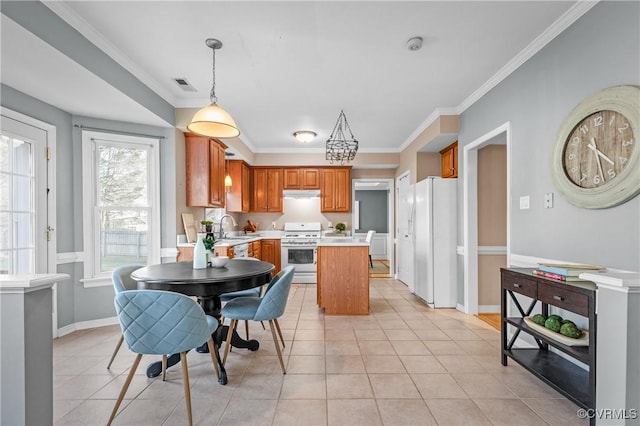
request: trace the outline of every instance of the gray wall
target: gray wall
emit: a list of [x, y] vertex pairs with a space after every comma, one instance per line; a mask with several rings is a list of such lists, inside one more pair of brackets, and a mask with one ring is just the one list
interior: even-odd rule
[[[511, 252], [516, 254], [603, 265], [607, 267], [640, 271], [640, 197], [636, 197], [622, 205], [604, 210], [589, 210], [576, 207], [564, 200], [553, 184], [550, 168], [550, 156], [556, 133], [562, 121], [583, 98], [605, 87], [626, 84], [640, 85], [640, 43], [639, 38], [640, 2], [601, 2], [587, 13], [497, 86], [460, 115], [459, 147], [461, 154], [464, 146], [508, 121], [511, 123], [511, 190], [510, 194], [511, 222], [510, 232]], [[545, 192], [555, 193], [555, 206], [551, 209], [542, 208]], [[519, 211], [519, 196], [531, 196], [531, 209]], [[459, 244], [462, 240], [462, 223], [459, 217]], [[459, 194], [462, 194], [463, 176], [459, 180]], [[459, 282], [459, 294], [462, 295], [462, 282]]]
[[360, 228], [355, 232], [361, 232], [365, 233], [370, 230], [374, 230], [378, 233], [388, 233], [388, 190], [355, 190], [355, 201], [360, 201]]
[[[3, 2], [1, 12], [97, 75], [169, 123], [166, 128], [112, 121], [72, 115], [5, 85], [1, 86], [2, 93], [0, 105], [56, 126], [56, 184], [57, 222], [54, 226], [58, 253], [83, 253], [82, 204], [82, 148], [81, 131], [75, 124], [103, 129], [108, 131], [136, 133], [164, 137], [160, 144], [161, 208], [161, 247], [174, 248], [176, 231], [175, 208], [176, 189], [175, 166], [175, 129], [169, 126], [175, 122], [175, 111], [173, 107], [147, 87], [115, 61], [87, 40], [78, 32], [63, 21], [47, 7], [38, 2]], [[58, 272], [70, 274], [71, 280], [58, 285], [58, 328], [78, 322], [96, 320], [115, 316], [112, 287], [85, 288], [80, 281], [83, 277], [83, 262], [58, 264]]]

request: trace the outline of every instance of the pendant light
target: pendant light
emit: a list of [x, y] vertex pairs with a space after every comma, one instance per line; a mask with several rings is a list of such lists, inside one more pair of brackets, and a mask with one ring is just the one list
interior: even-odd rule
[[213, 82], [210, 97], [211, 104], [199, 110], [193, 117], [187, 128], [190, 131], [204, 136], [220, 138], [229, 138], [238, 136], [240, 132], [230, 114], [228, 113], [217, 104], [217, 98], [215, 94], [215, 50], [222, 48], [222, 42], [216, 39], [210, 38], [205, 41], [207, 47], [212, 48], [213, 56], [213, 68], [212, 66]]
[[226, 192], [230, 192], [231, 191], [232, 183], [232, 179], [229, 172], [229, 160], [225, 160], [225, 173], [224, 184]]
[[[330, 136], [326, 143], [326, 158], [331, 164], [336, 163], [343, 165], [353, 160], [355, 157], [358, 150], [359, 143], [355, 138], [351, 130], [343, 110], [341, 110], [338, 119]], [[344, 133], [347, 131], [349, 132], [349, 137]]]

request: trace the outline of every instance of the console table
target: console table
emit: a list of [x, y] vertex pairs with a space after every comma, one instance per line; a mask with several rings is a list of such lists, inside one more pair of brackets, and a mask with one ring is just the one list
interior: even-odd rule
[[[530, 268], [501, 268], [501, 315], [502, 365], [507, 365], [507, 359], [511, 358], [526, 369], [579, 406], [586, 409], [595, 409], [596, 363], [596, 315], [595, 306], [596, 284], [589, 282], [565, 282], [533, 275]], [[589, 331], [589, 346], [569, 346], [540, 333], [526, 324], [524, 317], [530, 316], [537, 302], [541, 302], [542, 315], [548, 316], [550, 305], [588, 317]], [[513, 346], [522, 332], [534, 337], [537, 347], [532, 348], [517, 348]], [[514, 317], [507, 316], [508, 295], [520, 314]], [[520, 294], [533, 299], [525, 311], [522, 306], [514, 294]], [[567, 356], [588, 365], [587, 371], [569, 360]], [[515, 328], [514, 334], [508, 340], [507, 329], [509, 325]], [[565, 354], [564, 358], [558, 352]], [[550, 347], [556, 350], [551, 352]]]

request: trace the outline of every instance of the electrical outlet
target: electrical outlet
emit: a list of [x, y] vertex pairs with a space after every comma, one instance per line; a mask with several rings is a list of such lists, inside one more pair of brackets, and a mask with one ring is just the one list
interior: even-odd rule
[[530, 197], [528, 196], [523, 196], [519, 198], [520, 209], [529, 209], [530, 207]]

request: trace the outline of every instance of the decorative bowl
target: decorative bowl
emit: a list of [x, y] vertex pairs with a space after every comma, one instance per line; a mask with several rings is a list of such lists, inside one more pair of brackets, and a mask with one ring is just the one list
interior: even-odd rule
[[230, 257], [226, 256], [213, 256], [215, 257], [211, 257], [211, 261], [212, 267], [216, 268], [220, 268], [225, 267]]

